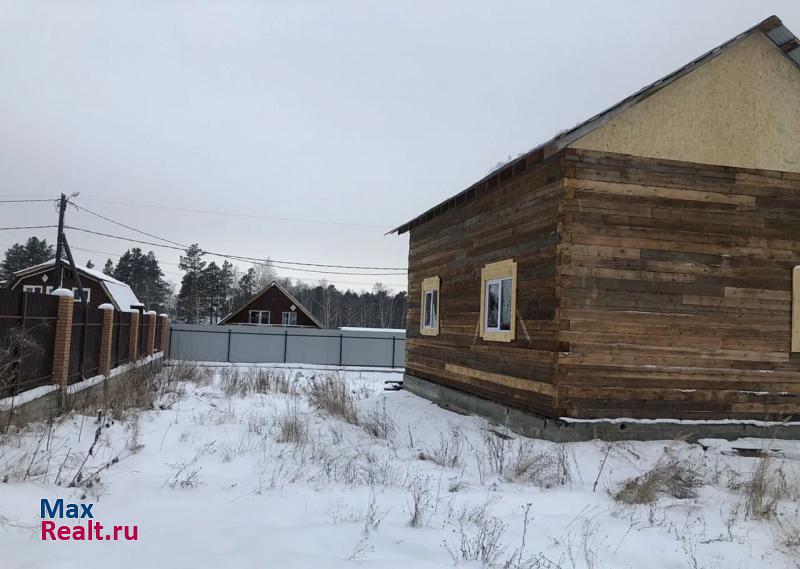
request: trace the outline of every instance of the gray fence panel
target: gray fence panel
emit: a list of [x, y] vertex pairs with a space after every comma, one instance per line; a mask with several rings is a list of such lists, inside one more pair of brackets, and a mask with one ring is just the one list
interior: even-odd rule
[[329, 365], [338, 365], [339, 361], [340, 335], [322, 336], [324, 335], [292, 335], [288, 335], [287, 362], [318, 364]]
[[300, 363], [324, 365], [403, 367], [405, 359], [405, 336], [403, 332], [364, 330], [340, 330], [247, 326], [225, 326], [174, 324], [171, 329], [171, 336], [169, 357], [176, 359], [217, 362], [254, 363]]
[[231, 332], [231, 347], [229, 361], [233, 362], [250, 363], [274, 363], [283, 362], [285, 334], [251, 334], [237, 333]]
[[404, 337], [402, 338], [396, 338], [396, 344], [395, 355], [393, 363], [393, 367], [405, 367], [405, 353], [406, 341]]
[[196, 361], [226, 361], [227, 351], [227, 334], [219, 333], [224, 331], [212, 331], [200, 329], [190, 330], [175, 327], [171, 330], [170, 347], [171, 358]]
[[393, 338], [377, 337], [379, 338], [359, 336], [355, 337], [344, 335], [342, 338], [342, 361], [343, 365], [365, 366], [390, 366], [393, 358], [393, 349], [396, 349], [396, 340]]

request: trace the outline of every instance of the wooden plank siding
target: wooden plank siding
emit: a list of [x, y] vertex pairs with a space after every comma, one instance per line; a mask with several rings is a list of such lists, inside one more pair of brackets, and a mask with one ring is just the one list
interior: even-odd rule
[[557, 284], [560, 310], [560, 340], [565, 347], [558, 360], [558, 403], [561, 414], [577, 418], [615, 417], [716, 419], [727, 418], [775, 419], [800, 412], [800, 355], [791, 354], [792, 267], [800, 263], [800, 182], [797, 175], [642, 158], [599, 152], [569, 150], [565, 156], [565, 189], [559, 231]]
[[[547, 417], [600, 418], [781, 419], [800, 415], [800, 354], [791, 354], [793, 267], [800, 264], [800, 175], [654, 159], [594, 151], [567, 149], [534, 165], [410, 230], [408, 331], [406, 366], [409, 374]], [[509, 343], [483, 341], [479, 334], [481, 268], [488, 263], [512, 258], [518, 263], [516, 339]], [[421, 283], [425, 277], [440, 277], [440, 335], [419, 335]]]
[[[409, 374], [552, 417], [556, 408], [555, 387], [558, 347], [557, 303], [555, 289], [558, 211], [563, 192], [562, 159], [558, 157], [536, 165], [503, 185], [412, 230], [410, 238], [406, 369]], [[485, 264], [513, 258], [518, 264], [516, 337], [509, 343], [485, 341], [479, 336], [481, 270]], [[426, 278], [436, 276], [441, 279], [439, 296], [440, 308], [439, 335], [420, 336], [421, 283]]]

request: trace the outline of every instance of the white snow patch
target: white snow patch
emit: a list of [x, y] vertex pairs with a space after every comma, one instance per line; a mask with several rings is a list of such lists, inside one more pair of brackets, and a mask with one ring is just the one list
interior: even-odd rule
[[[503, 566], [522, 543], [525, 506], [531, 507], [522, 559], [551, 559], [552, 563], [507, 565], [511, 567], [610, 568], [752, 567], [778, 569], [796, 566], [797, 554], [780, 545], [782, 527], [777, 521], [744, 519], [741, 492], [731, 481], [742, 482], [756, 467], [759, 459], [735, 454], [742, 444], [769, 445], [771, 440], [709, 441], [705, 447], [680, 441], [553, 443], [514, 436], [477, 417], [451, 413], [408, 392], [383, 392], [387, 371], [295, 369], [271, 365], [302, 387], [321, 373], [337, 372], [349, 385], [362, 419], [384, 412], [395, 428], [385, 440], [373, 437], [362, 428], [312, 409], [306, 397], [271, 392], [227, 397], [220, 387], [226, 368], [214, 370], [214, 383], [189, 382], [179, 385], [183, 398], [133, 418], [98, 424], [94, 415], [71, 415], [55, 423], [51, 433], [45, 425], [34, 426], [0, 442], [0, 476], [16, 472], [1, 488], [0, 548], [4, 567], [113, 567], [117, 569], [166, 568], [271, 567], [291, 569], [443, 569], [455, 566], [448, 549], [459, 555], [461, 529], [474, 540], [482, 520], [497, 520], [504, 551], [495, 566]], [[139, 525], [139, 542], [90, 541], [66, 543], [40, 540], [39, 504], [42, 498], [90, 502], [96, 523]], [[672, 457], [698, 465], [705, 479], [694, 498], [679, 499], [664, 495], [652, 506], [621, 506], [610, 497], [627, 479], [646, 473], [665, 454], [665, 446]], [[491, 468], [487, 440], [507, 445], [505, 460], [513, 464], [520, 448], [534, 456], [562, 457], [570, 476], [549, 486], [513, 476], [513, 468], [500, 475]], [[280, 442], [280, 422], [294, 408], [309, 436], [304, 444]], [[462, 440], [456, 466], [442, 466], [430, 460], [455, 431]], [[422, 528], [409, 527], [411, 496], [408, 486], [426, 488]], [[84, 474], [97, 474], [91, 487], [68, 487], [85, 457]], [[797, 480], [799, 462], [786, 458], [782, 463], [790, 484]], [[800, 441], [780, 441], [781, 453], [800, 456]], [[795, 503], [781, 502], [782, 524], [792, 524]], [[480, 569], [480, 562], [460, 560], [458, 567]], [[73, 526], [86, 520], [56, 520]], [[54, 479], [63, 463], [61, 486]], [[401, 381], [401, 372], [388, 376]]]
[[58, 288], [53, 290], [52, 290], [50, 294], [55, 296], [64, 297], [74, 297], [74, 295], [73, 291], [63, 288]]
[[59, 388], [56, 384], [51, 384], [37, 387], [23, 392], [17, 395], [0, 399], [0, 411], [4, 411], [9, 409], [14, 408], [39, 398]]

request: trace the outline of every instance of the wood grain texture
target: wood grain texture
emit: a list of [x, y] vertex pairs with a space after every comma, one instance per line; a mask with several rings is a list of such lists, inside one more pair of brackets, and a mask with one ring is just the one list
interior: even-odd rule
[[646, 418], [781, 418], [800, 412], [800, 358], [791, 354], [792, 269], [800, 260], [800, 183], [779, 173], [642, 158], [591, 151], [569, 151], [565, 157], [566, 180], [558, 247], [559, 342], [569, 348], [559, 355], [557, 385], [560, 414], [581, 418], [622, 417]]
[[[782, 419], [800, 414], [800, 354], [794, 354], [792, 313], [800, 311], [792, 271], [800, 262], [800, 176], [783, 172], [755, 170], [644, 158], [594, 151], [567, 149], [501, 182], [497, 186], [411, 230], [409, 262], [409, 299], [419, 299], [421, 280], [434, 274], [440, 277], [440, 335], [420, 337], [418, 301], [409, 304], [406, 364], [408, 373], [547, 417], [603, 418]], [[479, 335], [481, 269], [487, 263], [512, 258], [517, 264], [516, 338], [507, 344], [487, 343]]]

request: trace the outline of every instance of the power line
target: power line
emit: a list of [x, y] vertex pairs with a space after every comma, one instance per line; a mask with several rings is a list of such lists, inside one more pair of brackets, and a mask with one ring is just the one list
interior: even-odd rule
[[49, 202], [53, 202], [57, 200], [51, 199], [20, 199], [18, 200], [0, 200], [0, 203], [34, 203]]
[[7, 230], [18, 230], [39, 229], [43, 229], [56, 228], [58, 225], [38, 225], [36, 226], [27, 226], [5, 227], [0, 227], [0, 231]]
[[[362, 270], [379, 270], [406, 271], [405, 267], [356, 266], [326, 264], [299, 262], [275, 259], [269, 259], [269, 263], [279, 263], [287, 265], [293, 265], [315, 267]], [[112, 223], [146, 236], [178, 246], [185, 250], [189, 245], [173, 241], [135, 228], [73, 203], [74, 207]], [[255, 258], [240, 256], [235, 256], [240, 259], [257, 262], [266, 261], [265, 259]], [[221, 255], [224, 256], [234, 257], [233, 255]]]
[[135, 228], [88, 209], [74, 203], [70, 203], [76, 208], [102, 219], [143, 235], [163, 241], [186, 249], [188, 245], [176, 242], [170, 240]]
[[333, 225], [361, 227], [369, 227], [385, 229], [384, 225], [349, 222], [342, 222], [326, 220], [272, 216], [238, 212], [229, 212], [167, 206], [128, 202], [106, 200], [82, 197], [81, 200], [94, 201], [94, 202], [145, 208], [212, 215], [234, 217], [293, 222], [310, 223]]
[[[222, 258], [266, 265], [292, 271], [356, 276], [406, 276], [406, 273], [364, 273], [350, 272], [328, 271], [313, 269], [304, 269], [282, 265], [277, 262], [270, 259], [264, 259], [227, 254], [203, 250], [205, 254]], [[65, 226], [65, 228], [73, 230], [105, 237], [157, 247], [175, 250], [185, 251], [185, 248], [173, 246], [114, 235], [102, 232], [71, 226]], [[316, 266], [328, 266], [326, 265], [313, 265]]]

